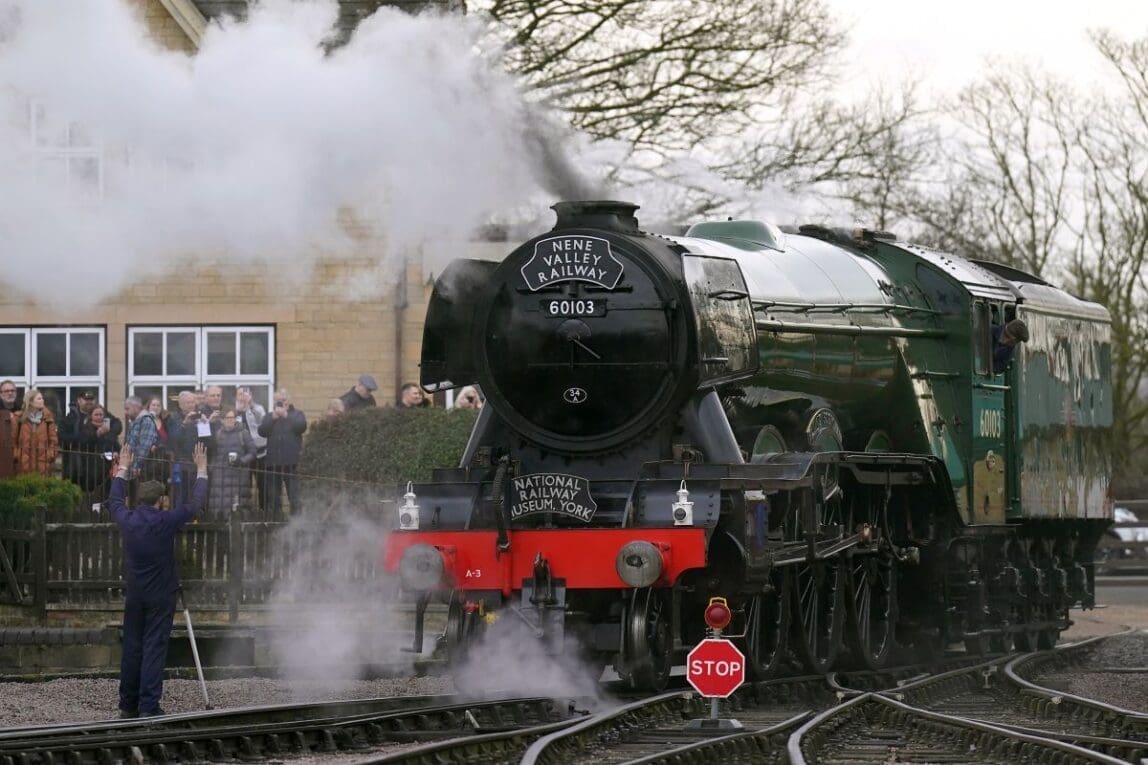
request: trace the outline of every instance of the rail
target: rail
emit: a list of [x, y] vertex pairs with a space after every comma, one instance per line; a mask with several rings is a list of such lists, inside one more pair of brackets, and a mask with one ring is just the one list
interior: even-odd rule
[[562, 724], [576, 713], [545, 698], [501, 698], [459, 702], [448, 697], [424, 696], [249, 707], [241, 709], [171, 715], [148, 719], [15, 729], [0, 733], [0, 762], [18, 762], [36, 765], [64, 762], [84, 765], [113, 762], [188, 762], [249, 760], [340, 751], [347, 752], [387, 743], [434, 741], [532, 726]]

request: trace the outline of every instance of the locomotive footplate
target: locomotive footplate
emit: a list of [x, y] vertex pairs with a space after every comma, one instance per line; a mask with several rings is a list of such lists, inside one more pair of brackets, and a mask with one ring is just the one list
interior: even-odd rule
[[836, 525], [822, 525], [815, 542], [802, 541], [787, 543], [774, 547], [767, 547], [764, 551], [764, 556], [768, 558], [771, 566], [778, 567], [798, 564], [831, 558], [846, 550], [853, 549], [854, 554], [875, 554], [879, 550], [880, 530], [868, 528], [847, 536], [840, 536], [840, 527]]
[[566, 592], [565, 580], [553, 577], [547, 560], [539, 552], [534, 559], [534, 577], [523, 579], [522, 584], [520, 606], [510, 606], [511, 611], [517, 615], [533, 632], [535, 637], [543, 643], [552, 654], [564, 651], [565, 629]]

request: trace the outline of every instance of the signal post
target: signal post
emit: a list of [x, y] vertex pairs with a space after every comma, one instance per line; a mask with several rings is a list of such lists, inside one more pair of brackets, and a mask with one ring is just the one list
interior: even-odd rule
[[686, 661], [687, 679], [699, 694], [711, 700], [710, 718], [689, 721], [686, 726], [688, 730], [724, 733], [743, 729], [743, 725], [735, 719], [719, 717], [719, 699], [728, 697], [744, 683], [746, 662], [743, 653], [730, 641], [720, 637], [722, 630], [729, 625], [733, 615], [724, 597], [712, 597], [703, 616], [713, 635], [699, 642], [689, 653]]

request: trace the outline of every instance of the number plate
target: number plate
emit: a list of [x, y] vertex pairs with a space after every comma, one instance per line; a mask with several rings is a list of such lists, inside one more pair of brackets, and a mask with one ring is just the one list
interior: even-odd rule
[[563, 318], [576, 317], [600, 317], [606, 315], [606, 300], [599, 298], [563, 298], [561, 299], [548, 299], [541, 301], [541, 310], [544, 315]]

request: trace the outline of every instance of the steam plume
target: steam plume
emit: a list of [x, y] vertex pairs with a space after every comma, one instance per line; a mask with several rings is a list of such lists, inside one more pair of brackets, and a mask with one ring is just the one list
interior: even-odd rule
[[[301, 3], [273, 0], [254, 5], [247, 20], [212, 24], [193, 58], [158, 48], [128, 7], [117, 0], [77, 3], [64, 0], [0, 0], [0, 198], [0, 234], [11, 261], [31, 265], [5, 269], [5, 282], [43, 301], [94, 302], [140, 278], [160, 275], [185, 258], [202, 257], [268, 263], [300, 272], [314, 257], [353, 252], [356, 244], [339, 223], [341, 211], [365, 222], [386, 241], [370, 248], [396, 258], [418, 247], [434, 258], [434, 242], [462, 240], [495, 212], [552, 202], [548, 188], [580, 193], [571, 165], [562, 163], [547, 132], [529, 112], [515, 84], [482, 56], [478, 23], [461, 17], [418, 16], [384, 8], [363, 21], [345, 46], [326, 50], [338, 9], [332, 0]], [[91, 288], [61, 291], [58, 274]]]

